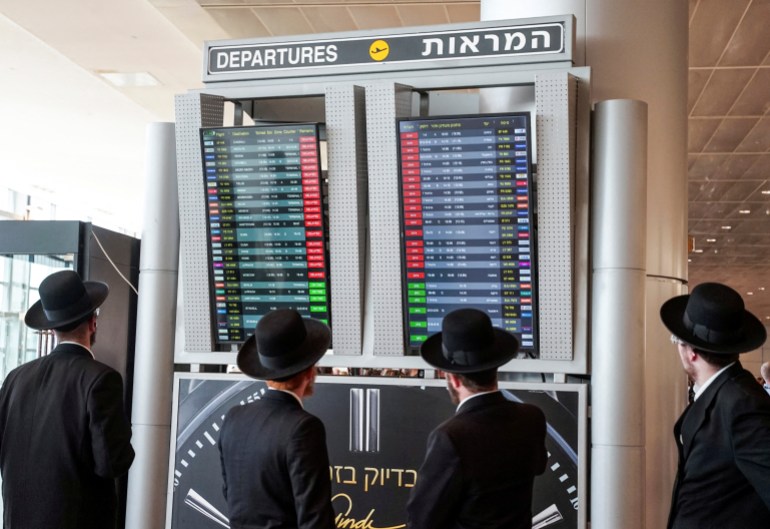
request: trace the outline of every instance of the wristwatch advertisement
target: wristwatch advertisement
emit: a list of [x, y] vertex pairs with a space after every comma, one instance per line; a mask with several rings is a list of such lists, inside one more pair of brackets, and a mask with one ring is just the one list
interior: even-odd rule
[[[303, 400], [306, 410], [320, 418], [325, 424], [332, 485], [332, 501], [338, 528], [396, 529], [405, 527], [406, 517], [405, 507], [425, 453], [427, 437], [433, 428], [454, 414], [455, 410], [442, 380], [333, 377], [318, 377], [314, 395]], [[239, 376], [196, 374], [178, 374], [175, 385], [173, 457], [169, 486], [171, 491], [167, 515], [167, 529], [206, 529], [229, 528], [226, 503], [223, 494], [218, 440], [223, 418], [230, 408], [259, 400], [267, 389], [264, 383]], [[584, 529], [585, 437], [586, 386], [570, 384], [517, 384], [500, 382], [503, 394], [512, 401], [531, 403], [541, 408], [546, 415], [548, 460], [545, 473], [535, 479], [532, 510], [534, 529]]]

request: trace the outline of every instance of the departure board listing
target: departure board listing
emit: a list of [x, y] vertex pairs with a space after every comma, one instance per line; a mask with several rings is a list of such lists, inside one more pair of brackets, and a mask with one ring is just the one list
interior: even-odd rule
[[404, 295], [406, 332], [409, 348], [413, 352], [431, 335], [441, 330], [441, 321], [448, 312], [458, 308], [474, 307], [486, 311], [494, 325], [514, 333], [520, 341], [521, 351], [531, 356], [537, 355], [537, 331], [535, 237], [533, 231], [531, 158], [529, 113], [491, 116], [447, 117], [403, 120], [398, 121]]
[[231, 127], [201, 130], [207, 204], [211, 288], [216, 344], [243, 342], [253, 331], [259, 318], [271, 310], [281, 308], [294, 308], [301, 314], [330, 323], [328, 260], [326, 250], [326, 223], [323, 213], [318, 131], [317, 123], [245, 127]]

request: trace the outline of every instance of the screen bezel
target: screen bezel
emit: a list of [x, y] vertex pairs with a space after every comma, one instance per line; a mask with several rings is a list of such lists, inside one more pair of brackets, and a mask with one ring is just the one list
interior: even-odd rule
[[530, 228], [530, 244], [532, 291], [532, 322], [533, 346], [524, 347], [518, 334], [519, 347], [517, 358], [539, 359], [538, 269], [537, 240], [537, 228], [535, 207], [536, 201], [536, 192], [534, 182], [534, 164], [532, 160], [532, 142], [534, 138], [532, 131], [532, 113], [527, 111], [514, 111], [493, 113], [402, 117], [396, 118], [396, 131], [398, 175], [400, 247], [401, 255], [401, 277], [402, 313], [404, 342], [407, 355], [419, 355], [419, 346], [411, 345], [409, 327], [406, 245], [405, 204], [403, 181], [402, 151], [400, 138], [402, 122], [461, 121], [471, 119], [495, 118], [500, 119], [508, 117], [515, 118], [525, 117], [526, 122], [527, 150], [527, 179], [529, 204], [528, 217]]
[[261, 124], [238, 126], [203, 127], [199, 129], [202, 169], [202, 182], [204, 193], [204, 201], [206, 224], [207, 275], [208, 279], [209, 311], [210, 332], [214, 346], [219, 351], [231, 350], [232, 346], [244, 343], [255, 330], [243, 326], [243, 340], [223, 340], [219, 338], [215, 287], [213, 269], [213, 250], [211, 242], [211, 216], [208, 208], [206, 170], [206, 163], [204, 149], [204, 134], [208, 131], [219, 131], [283, 129], [290, 127], [313, 127], [315, 138], [314, 144], [318, 163], [318, 180], [321, 212], [320, 217], [323, 237], [324, 267], [327, 297], [328, 317], [328, 325], [331, 329], [332, 321], [329, 240], [328, 204], [324, 183], [324, 172], [321, 166], [321, 122], [285, 122], [277, 123], [273, 122], [269, 124]]

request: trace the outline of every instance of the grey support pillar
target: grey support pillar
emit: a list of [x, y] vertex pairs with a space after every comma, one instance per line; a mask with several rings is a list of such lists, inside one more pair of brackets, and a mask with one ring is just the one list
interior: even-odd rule
[[[685, 380], [676, 353], [668, 343], [668, 335], [656, 316], [663, 301], [683, 292], [686, 279], [687, 223], [686, 132], [687, 94], [688, 2], [684, 0], [556, 0], [545, 2], [534, 0], [481, 0], [481, 20], [572, 14], [576, 17], [576, 66], [591, 66], [591, 94], [596, 100], [637, 99], [648, 103], [647, 213], [645, 218], [636, 219], [647, 226], [646, 304], [633, 309], [647, 314], [644, 360], [645, 412], [645, 474], [636, 479], [644, 479], [646, 529], [665, 527], [676, 466], [676, 451], [671, 432], [674, 422], [684, 408], [686, 396]], [[605, 477], [592, 475], [592, 493], [596, 494], [595, 483]], [[597, 509], [610, 508], [607, 501]], [[591, 516], [595, 519], [601, 514], [593, 510]], [[610, 430], [621, 426], [607, 425]]]
[[126, 529], [163, 529], [165, 522], [165, 514], [172, 397], [174, 337], [176, 308], [179, 242], [179, 214], [176, 169], [175, 127], [173, 123], [155, 123], [148, 126], [147, 143], [147, 165], [144, 224], [141, 249], [132, 417], [133, 429], [132, 444], [137, 454], [129, 473], [126, 518]]
[[647, 195], [647, 104], [631, 100], [613, 100], [596, 104], [593, 133], [592, 232], [593, 247], [592, 306], [591, 318], [592, 384], [591, 521], [593, 529], [643, 529], [645, 517], [644, 487], [645, 465], [644, 380], [645, 312], [639, 309], [645, 306], [646, 224], [638, 221], [646, 216], [646, 201], [638, 199]]

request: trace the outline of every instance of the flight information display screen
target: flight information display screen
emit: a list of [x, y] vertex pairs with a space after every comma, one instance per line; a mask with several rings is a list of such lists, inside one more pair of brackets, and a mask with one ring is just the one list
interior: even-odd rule
[[323, 212], [318, 124], [283, 124], [266, 126], [211, 128], [201, 129], [208, 226], [209, 269], [215, 342], [221, 344], [243, 342], [254, 331], [257, 321], [271, 309], [294, 308], [301, 314], [330, 323], [328, 257], [326, 249], [326, 223]]
[[453, 309], [474, 307], [486, 311], [494, 325], [515, 334], [521, 343], [520, 351], [532, 357], [537, 357], [536, 269], [532, 187], [530, 113], [502, 115], [456, 116], [398, 120], [398, 131], [405, 326], [409, 351], [415, 353], [428, 336], [440, 331], [442, 318]]

